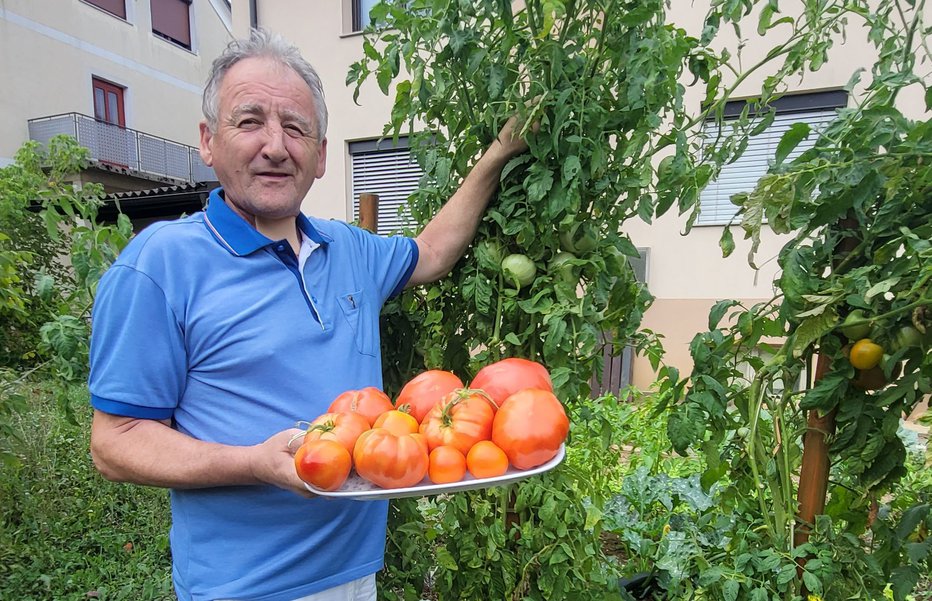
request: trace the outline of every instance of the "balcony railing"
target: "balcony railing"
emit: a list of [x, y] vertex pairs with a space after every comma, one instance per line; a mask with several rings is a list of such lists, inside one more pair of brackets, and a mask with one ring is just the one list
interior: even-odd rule
[[100, 167], [155, 181], [177, 183], [196, 183], [217, 180], [213, 169], [204, 164], [196, 148], [138, 131], [104, 122], [79, 113], [67, 113], [32, 119], [28, 121], [29, 138], [46, 145], [55, 135], [64, 134], [74, 137], [80, 145], [89, 148], [93, 164]]

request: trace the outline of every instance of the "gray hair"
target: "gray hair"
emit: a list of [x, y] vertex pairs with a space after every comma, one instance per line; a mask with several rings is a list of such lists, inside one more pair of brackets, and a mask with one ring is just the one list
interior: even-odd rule
[[306, 82], [311, 92], [314, 103], [317, 130], [316, 135], [320, 140], [326, 136], [328, 117], [321, 80], [318, 74], [311, 64], [302, 57], [298, 48], [289, 42], [279, 34], [260, 29], [253, 29], [248, 39], [235, 40], [230, 43], [218, 58], [213, 61], [202, 99], [202, 110], [208, 126], [211, 131], [215, 133], [219, 117], [219, 93], [222, 82], [227, 72], [239, 61], [249, 58], [271, 58], [292, 69]]

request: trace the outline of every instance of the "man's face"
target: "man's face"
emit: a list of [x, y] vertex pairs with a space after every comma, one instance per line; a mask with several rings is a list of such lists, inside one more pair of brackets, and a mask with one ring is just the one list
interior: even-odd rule
[[215, 132], [211, 132], [205, 123], [201, 123], [200, 154], [206, 164], [213, 167], [225, 192], [225, 198], [238, 213], [254, 225], [256, 216], [262, 219], [290, 219], [298, 214], [302, 200], [316, 178], [322, 177], [325, 171], [326, 139], [318, 140], [313, 98], [307, 84], [295, 71], [271, 58], [249, 58], [238, 62], [226, 73], [219, 91], [218, 121]]

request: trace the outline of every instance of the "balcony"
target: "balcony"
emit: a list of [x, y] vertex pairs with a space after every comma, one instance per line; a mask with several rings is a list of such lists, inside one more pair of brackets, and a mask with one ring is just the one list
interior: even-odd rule
[[92, 166], [105, 170], [153, 181], [178, 185], [217, 181], [213, 169], [204, 164], [196, 148], [138, 131], [104, 122], [79, 113], [67, 113], [28, 120], [29, 137], [33, 140], [46, 145], [54, 135], [64, 134], [74, 137], [80, 145], [89, 148]]

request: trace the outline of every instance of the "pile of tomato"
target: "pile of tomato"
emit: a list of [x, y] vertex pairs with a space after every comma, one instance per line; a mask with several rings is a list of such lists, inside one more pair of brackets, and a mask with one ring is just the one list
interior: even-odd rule
[[298, 477], [315, 489], [333, 491], [341, 488], [353, 469], [362, 478], [384, 489], [405, 488], [422, 483], [427, 478], [433, 484], [448, 484], [463, 480], [468, 474], [477, 479], [492, 478], [505, 474], [509, 468], [528, 470], [546, 463], [556, 456], [568, 433], [569, 421], [562, 404], [554, 394], [550, 375], [542, 364], [520, 358], [509, 358], [484, 366], [467, 388], [453, 372], [430, 370], [421, 373], [405, 384], [394, 403], [384, 392], [374, 387], [344, 392], [332, 402], [327, 412], [311, 422], [294, 457]]

